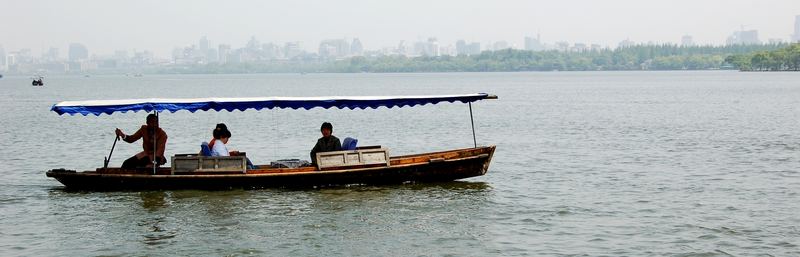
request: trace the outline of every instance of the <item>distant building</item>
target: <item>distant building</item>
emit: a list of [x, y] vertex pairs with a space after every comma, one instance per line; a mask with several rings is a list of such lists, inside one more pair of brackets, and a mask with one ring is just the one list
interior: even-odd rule
[[261, 45], [262, 56], [267, 60], [281, 59], [283, 56], [283, 52], [280, 46], [276, 44], [272, 43], [265, 43]]
[[4, 70], [2, 71], [8, 70], [7, 63], [7, 59], [6, 54], [4, 49], [1, 44], [0, 47], [0, 70]]
[[620, 48], [627, 48], [635, 46], [636, 44], [635, 42], [628, 39], [626, 39], [622, 41], [618, 44], [619, 49]]
[[301, 42], [297, 41], [293, 41], [295, 42], [289, 42], [285, 43], [284, 50], [284, 57], [288, 59], [292, 59], [296, 57], [300, 56], [303, 54], [303, 50], [301, 48]]
[[472, 42], [474, 43], [470, 43], [467, 47], [469, 56], [470, 55], [477, 55], [481, 54], [482, 51], [480, 43], [476, 42]]
[[200, 54], [202, 56], [206, 63], [210, 62], [208, 60], [212, 58], [209, 53], [209, 47], [210, 43], [206, 36], [203, 36], [198, 42]]
[[510, 48], [508, 42], [504, 41], [498, 41], [493, 44], [493, 50], [495, 51], [502, 50]]
[[363, 46], [361, 42], [358, 38], [354, 38], [352, 42], [350, 51], [352, 55], [356, 56], [360, 56], [363, 55]]
[[562, 52], [566, 52], [570, 50], [570, 45], [568, 42], [562, 41], [558, 41], [560, 42], [556, 42], [556, 48], [557, 50]]
[[138, 52], [134, 50], [134, 52], [133, 56], [130, 60], [130, 63], [137, 66], [146, 65], [152, 64], [155, 60], [154, 53], [153, 53], [149, 51]]
[[253, 36], [251, 36], [251, 38], [248, 42], [246, 46], [246, 48], [253, 50], [258, 50], [261, 45], [259, 41]]
[[16, 55], [12, 53], [8, 53], [10, 54], [6, 57], [6, 70], [11, 70], [11, 67], [15, 65], [16, 63]]
[[201, 51], [205, 53], [209, 48], [209, 42], [206, 36], [204, 36], [199, 40], [199, 44], [198, 44]]
[[439, 54], [442, 56], [453, 56], [457, 55], [455, 49], [456, 48], [452, 45], [449, 45], [445, 46], [440, 46], [439, 49]]
[[728, 45], [745, 45], [762, 44], [758, 37], [758, 30], [749, 30], [747, 31], [743, 30], [735, 31], [732, 35], [728, 37], [727, 41], [726, 41]]
[[529, 37], [525, 37], [525, 47], [524, 45], [525, 50], [534, 51], [541, 51], [545, 49], [545, 48], [541, 41], [540, 36], [539, 34], [536, 38]]
[[114, 59], [116, 59], [122, 61], [127, 61], [129, 58], [128, 51], [126, 50], [116, 50], [114, 54]]
[[48, 51], [42, 54], [42, 60], [45, 62], [54, 62], [59, 60], [59, 49], [57, 48], [51, 47]]
[[575, 43], [571, 49], [570, 50], [570, 51], [575, 52], [584, 52], [589, 50], [589, 48], [586, 44], [582, 43]]
[[685, 35], [681, 37], [681, 46], [686, 47], [696, 46], [693, 40], [693, 37], [689, 35]]
[[467, 55], [467, 46], [466, 41], [462, 40], [458, 40], [456, 43], [456, 54], [459, 55]]
[[481, 50], [480, 43], [475, 42], [471, 43], [469, 43], [464, 40], [458, 40], [455, 47], [455, 51], [457, 55], [476, 55], [481, 53]]
[[800, 15], [797, 15], [796, 18], [795, 22], [794, 31], [792, 42], [800, 42]]
[[438, 39], [434, 37], [430, 37], [425, 41], [419, 41], [414, 44], [413, 53], [417, 56], [440, 56], [440, 51], [439, 46]]
[[221, 44], [218, 47], [219, 63], [224, 64], [228, 62], [231, 49], [231, 45]]
[[339, 58], [347, 56], [350, 54], [350, 44], [344, 39], [331, 39], [329, 40], [324, 40], [320, 42], [318, 50], [319, 55], [324, 58]]
[[87, 60], [89, 56], [88, 51], [88, 49], [84, 45], [77, 43], [71, 43], [69, 46], [69, 54], [68, 52], [69, 58], [68, 56], [69, 61], [74, 62], [85, 60]]

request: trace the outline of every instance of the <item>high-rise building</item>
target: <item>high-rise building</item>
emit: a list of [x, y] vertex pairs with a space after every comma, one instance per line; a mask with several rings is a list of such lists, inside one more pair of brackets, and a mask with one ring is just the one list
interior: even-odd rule
[[530, 37], [525, 37], [525, 50], [534, 51], [540, 51], [544, 50], [544, 46], [541, 42], [540, 35], [536, 35], [538, 36], [536, 38]]
[[794, 31], [792, 42], [800, 42], [800, 15], [797, 15], [796, 18], [795, 22]]
[[358, 38], [354, 38], [352, 42], [350, 51], [352, 55], [357, 56], [361, 56], [363, 53], [363, 46], [359, 39]]
[[441, 56], [440, 51], [438, 39], [436, 38], [430, 37], [432, 38], [428, 38], [428, 44], [426, 48], [427, 51], [429, 56]]
[[743, 45], [762, 44], [758, 37], [758, 30], [749, 30], [747, 31], [743, 30], [735, 31], [732, 35], [728, 37], [727, 41], [726, 41], [728, 45]]
[[221, 43], [218, 47], [218, 53], [219, 59], [218, 57], [219, 63], [224, 64], [228, 62], [228, 57], [230, 53], [231, 47], [230, 45], [222, 44]]
[[683, 35], [681, 39], [681, 46], [686, 47], [690, 47], [695, 45], [693, 39], [693, 37], [689, 35]]
[[75, 62], [76, 61], [87, 60], [89, 55], [88, 53], [88, 49], [84, 45], [77, 43], [71, 43], [69, 46], [69, 61]]
[[456, 54], [459, 55], [467, 55], [467, 45], [465, 41], [463, 40], [458, 40], [456, 43]]
[[198, 43], [200, 55], [205, 61], [207, 63], [209, 59], [212, 59], [209, 55], [209, 41], [206, 36], [202, 36]]
[[470, 43], [467, 47], [467, 54], [470, 55], [476, 55], [481, 54], [481, 46], [479, 42], [472, 42], [474, 43]]
[[206, 53], [209, 48], [209, 42], [206, 36], [203, 36], [199, 41], [199, 45], [198, 43], [201, 52]]
[[58, 61], [59, 57], [59, 49], [57, 48], [51, 47], [48, 51], [42, 54], [42, 59], [46, 62], [51, 62]]

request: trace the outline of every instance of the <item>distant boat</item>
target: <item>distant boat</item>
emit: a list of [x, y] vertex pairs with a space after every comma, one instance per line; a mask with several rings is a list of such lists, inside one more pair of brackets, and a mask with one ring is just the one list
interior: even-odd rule
[[133, 76], [135, 77], [143, 77], [143, 74], [142, 73], [138, 73]]
[[44, 85], [43, 81], [43, 77], [41, 76], [37, 76], [39, 77], [33, 77], [32, 83], [32, 86], [42, 86]]
[[4, 75], [0, 74], [0, 78], [4, 77], [2, 76]]
[[85, 74], [84, 77], [88, 78], [91, 76], [89, 74]]

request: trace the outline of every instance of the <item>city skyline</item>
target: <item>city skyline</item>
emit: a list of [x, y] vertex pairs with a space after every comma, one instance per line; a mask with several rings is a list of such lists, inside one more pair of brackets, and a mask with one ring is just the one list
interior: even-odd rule
[[[223, 4], [212, 2], [177, 2], [141, 1], [133, 3], [111, 3], [89, 0], [79, 3], [41, 0], [3, 5], [12, 7], [0, 21], [0, 30], [5, 34], [0, 41], [7, 52], [27, 48], [37, 57], [51, 48], [66, 49], [70, 43], [82, 43], [94, 53], [110, 55], [119, 50], [151, 51], [157, 56], [168, 57], [175, 48], [197, 43], [197, 38], [205, 35], [215, 44], [240, 45], [254, 36], [263, 42], [302, 42], [302, 51], [317, 52], [321, 40], [360, 38], [364, 49], [378, 49], [397, 45], [399, 41], [415, 42], [434, 37], [440, 42], [454, 45], [460, 39], [485, 44], [503, 41], [522, 50], [525, 38], [541, 34], [545, 42], [553, 43], [561, 41], [615, 47], [620, 41], [629, 40], [636, 42], [679, 43], [683, 35], [691, 35], [695, 44], [724, 44], [728, 36], [742, 27], [746, 30], [757, 30], [763, 42], [773, 39], [789, 40], [794, 33], [794, 18], [800, 11], [800, 1], [704, 1], [699, 3], [682, 0], [671, 2], [669, 6], [661, 6], [629, 0], [596, 1], [575, 1], [568, 3], [516, 1], [483, 2], [479, 1], [447, 1], [427, 2], [415, 0], [385, 3], [349, 0], [332, 3], [321, 1], [302, 1], [290, 3], [250, 1], [239, 1]], [[31, 19], [31, 14], [36, 14], [36, 19]]]

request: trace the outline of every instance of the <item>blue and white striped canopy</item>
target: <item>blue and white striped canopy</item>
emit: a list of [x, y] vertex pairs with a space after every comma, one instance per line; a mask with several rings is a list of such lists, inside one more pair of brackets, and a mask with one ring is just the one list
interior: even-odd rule
[[206, 98], [184, 99], [137, 99], [113, 100], [64, 101], [52, 106], [51, 110], [61, 115], [66, 114], [98, 115], [105, 114], [111, 115], [116, 112], [141, 111], [150, 112], [154, 110], [160, 112], [164, 111], [175, 112], [181, 110], [186, 110], [191, 112], [212, 110], [217, 111], [225, 110], [230, 111], [236, 110], [243, 111], [249, 109], [257, 110], [279, 108], [304, 109], [308, 110], [317, 107], [347, 109], [360, 109], [385, 107], [389, 108], [398, 107], [412, 107], [417, 105], [436, 104], [442, 102], [457, 102], [467, 103], [494, 97], [484, 93], [475, 94], [415, 96], [343, 96], [321, 97], [261, 97], [239, 98]]

